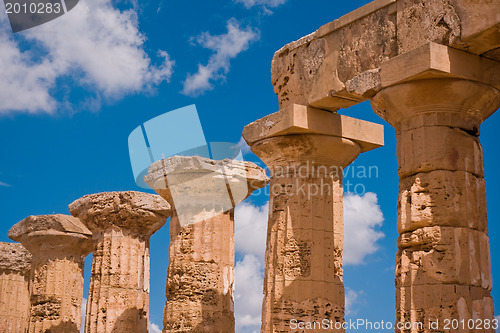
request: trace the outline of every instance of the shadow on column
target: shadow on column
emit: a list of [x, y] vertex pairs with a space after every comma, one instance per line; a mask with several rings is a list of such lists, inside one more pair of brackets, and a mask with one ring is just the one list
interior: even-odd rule
[[[131, 308], [123, 312], [118, 318], [112, 331], [112, 333], [148, 333], [148, 325], [147, 314], [141, 309], [135, 308]], [[131, 328], [135, 328], [133, 332]]]
[[[185, 312], [180, 319], [181, 322], [176, 323], [170, 322], [163, 332], [176, 333], [228, 333], [235, 333], [234, 318], [234, 312], [230, 311], [220, 311], [218, 305], [220, 304], [220, 300], [227, 297], [214, 289], [209, 289], [198, 295], [201, 299], [201, 310], [197, 313], [189, 313]], [[192, 317], [201, 317], [200, 323], [194, 327], [184, 326], [197, 320]]]
[[76, 324], [72, 322], [63, 322], [55, 326], [53, 326], [49, 329], [43, 332], [46, 333], [76, 333], [80, 332], [80, 331]]

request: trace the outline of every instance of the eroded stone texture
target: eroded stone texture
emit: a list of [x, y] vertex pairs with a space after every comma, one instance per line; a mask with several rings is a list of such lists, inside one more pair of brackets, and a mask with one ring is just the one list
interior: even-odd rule
[[[325, 111], [294, 105], [244, 127], [243, 136], [253, 151], [264, 161], [271, 171], [269, 214], [267, 238], [262, 332], [291, 332], [290, 320], [309, 322], [320, 322], [325, 319], [340, 322], [344, 322], [344, 293], [342, 263], [343, 241], [343, 210], [342, 169], [352, 162], [362, 152], [378, 147], [384, 143], [382, 126], [341, 116]], [[311, 330], [316, 333], [322, 330]]]
[[28, 287], [30, 274], [32, 256], [21, 244], [0, 242], [0, 331], [10, 333], [25, 332], [28, 326], [30, 304], [29, 291]]
[[[493, 304], [490, 294], [490, 276], [483, 160], [479, 136], [479, 127], [500, 105], [500, 2], [495, 0], [376, 0], [322, 27], [315, 32], [285, 46], [275, 53], [271, 69], [272, 81], [282, 109], [297, 103], [325, 110], [338, 110], [370, 99], [376, 113], [396, 128], [400, 183], [398, 229], [400, 233], [396, 275], [398, 321], [422, 321], [452, 319], [493, 319]], [[424, 333], [433, 330], [425, 325]], [[421, 331], [413, 325], [411, 332]], [[440, 327], [433, 331], [442, 332], [444, 328]], [[316, 61], [303, 61], [309, 57]], [[292, 149], [284, 146], [279, 149]]]
[[[490, 295], [491, 287], [491, 269], [486, 210], [486, 198], [482, 150], [478, 137], [480, 124], [500, 106], [500, 91], [488, 84], [468, 80], [437, 78], [404, 82], [382, 90], [372, 100], [375, 111], [394, 126], [396, 130], [400, 182], [398, 210], [398, 230], [400, 234], [396, 262], [396, 305], [398, 322], [426, 322], [440, 320], [439, 331], [445, 331], [443, 326], [444, 320], [493, 319], [493, 301]], [[472, 328], [462, 332], [493, 332], [493, 328], [481, 330]], [[415, 327], [401, 332], [422, 332]], [[424, 332], [435, 332], [424, 324]]]
[[30, 279], [30, 315], [28, 333], [49, 332], [62, 333], [79, 332], [81, 324], [81, 308], [83, 293], [83, 277], [84, 259], [91, 251], [91, 233], [78, 219], [71, 216], [57, 214], [53, 215], [30, 216], [12, 227], [9, 232], [9, 237], [22, 243], [24, 247], [30, 251], [33, 257]]
[[234, 207], [256, 190], [267, 185], [268, 179], [263, 169], [252, 163], [233, 160], [216, 160], [195, 156], [190, 157], [175, 156], [154, 163], [151, 167], [145, 181], [173, 206], [175, 211], [171, 219], [170, 226], [171, 241], [169, 249], [169, 264], [166, 288], [167, 300], [164, 311], [164, 332], [234, 332], [234, 302], [233, 298], [234, 280]]
[[86, 313], [85, 328], [85, 333], [127, 332], [139, 333], [148, 331], [149, 300], [149, 239], [152, 234], [162, 227], [171, 213], [170, 205], [157, 195], [130, 191], [126, 192], [108, 192], [84, 196], [69, 205], [71, 214], [80, 218], [85, 225], [92, 231], [93, 239], [93, 257], [91, 277]]
[[327, 110], [335, 110], [356, 104], [371, 97], [356, 93], [349, 81], [379, 68], [387, 61], [410, 52], [430, 43], [436, 43], [500, 61], [500, 15], [500, 2], [493, 0], [376, 0], [344, 16], [321, 27], [315, 32], [285, 46], [276, 52], [273, 58], [271, 72], [275, 92], [278, 96], [281, 109], [295, 103]]

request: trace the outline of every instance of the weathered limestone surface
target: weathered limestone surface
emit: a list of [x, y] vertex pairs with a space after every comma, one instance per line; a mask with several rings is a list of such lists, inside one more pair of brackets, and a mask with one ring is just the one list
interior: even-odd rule
[[0, 242], [0, 332], [11, 333], [24, 332], [28, 327], [30, 305], [29, 288], [28, 290], [32, 256], [20, 243], [10, 243]]
[[162, 227], [171, 213], [169, 204], [157, 195], [129, 191], [127, 192], [108, 192], [84, 196], [69, 205], [71, 214], [80, 218], [83, 223], [92, 231], [93, 245], [93, 257], [91, 277], [86, 313], [85, 328], [85, 333], [104, 333], [108, 332], [133, 333], [148, 333], [149, 297], [149, 239], [152, 234]]
[[[425, 70], [414, 79], [401, 82], [381, 90], [372, 100], [372, 105], [377, 113], [395, 127], [398, 145], [397, 152], [399, 165], [400, 189], [398, 208], [398, 228], [399, 234], [396, 273], [396, 305], [398, 322], [426, 322], [439, 320], [440, 324], [445, 320], [494, 319], [493, 301], [490, 295], [492, 284], [486, 210], [486, 197], [482, 151], [479, 139], [479, 129], [482, 122], [500, 106], [500, 91], [489, 83], [479, 82], [485, 73], [480, 72], [466, 80], [458, 74], [452, 79], [453, 71], [444, 78], [430, 70]], [[452, 60], [446, 65], [451, 69], [460, 67], [461, 62]], [[493, 329], [469, 329], [463, 332], [493, 332]], [[403, 66], [391, 70], [405, 70]], [[417, 57], [413, 59], [416, 63], [422, 60]], [[495, 72], [500, 71], [498, 64]], [[424, 332], [432, 331], [427, 327]]]
[[451, 319], [493, 319], [493, 304], [490, 294], [491, 287], [490, 258], [487, 232], [486, 199], [482, 150], [478, 137], [481, 123], [497, 110], [500, 104], [500, 2], [495, 0], [376, 0], [322, 27], [313, 33], [285, 46], [274, 55], [272, 66], [272, 80], [282, 108], [296, 103], [327, 110], [337, 110], [370, 99], [375, 112], [396, 129], [400, 184], [398, 210], [398, 226], [399, 234], [396, 275], [398, 321], [409, 322]]
[[343, 241], [343, 206], [342, 169], [355, 160], [360, 153], [383, 145], [383, 126], [299, 105], [292, 105], [276, 113], [263, 118], [245, 127], [243, 136], [253, 151], [264, 161], [271, 171], [270, 196], [270, 207], [267, 238], [262, 332], [290, 332], [290, 319], [311, 322], [327, 319], [344, 322], [344, 293], [342, 263]]
[[338, 19], [323, 26], [313, 33], [285, 46], [275, 53], [272, 64], [272, 82], [280, 103], [280, 109], [294, 103], [305, 105], [327, 110], [335, 110], [353, 105], [371, 97], [358, 94], [352, 89], [350, 81], [359, 79], [377, 81], [379, 68], [389, 60], [417, 49], [432, 42], [496, 60], [500, 59], [500, 2], [496, 0], [376, 0]]
[[175, 156], [153, 163], [144, 180], [175, 208], [170, 224], [171, 243], [169, 249], [169, 264], [166, 288], [167, 301], [164, 312], [164, 332], [217, 332], [221, 333], [234, 332], [234, 302], [233, 298], [234, 278], [234, 207], [256, 190], [267, 185], [268, 181], [264, 171], [252, 163], [232, 160], [214, 160], [196, 156], [191, 157]]
[[9, 238], [18, 241], [33, 255], [30, 279], [30, 315], [28, 332], [32, 333], [45, 332], [64, 333], [79, 332], [81, 324], [81, 308], [83, 292], [83, 277], [84, 259], [91, 251], [91, 232], [77, 219], [71, 216], [59, 215], [52, 215], [30, 216], [12, 227], [9, 232]]

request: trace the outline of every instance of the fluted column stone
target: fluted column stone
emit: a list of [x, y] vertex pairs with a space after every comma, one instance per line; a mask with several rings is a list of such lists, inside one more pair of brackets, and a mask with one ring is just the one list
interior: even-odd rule
[[20, 243], [12, 243], [0, 242], [0, 332], [11, 333], [24, 332], [28, 327], [30, 305], [29, 288], [29, 284], [32, 256]]
[[222, 333], [235, 332], [233, 297], [234, 281], [234, 207], [257, 189], [265, 186], [269, 182], [264, 171], [252, 163], [232, 160], [213, 160], [196, 156], [189, 157], [175, 156], [153, 163], [145, 179], [148, 184], [172, 205], [174, 212], [170, 224], [171, 243], [169, 249], [169, 264], [166, 291], [167, 300], [164, 312], [164, 332], [217, 332]]
[[[375, 111], [390, 123], [396, 130], [400, 182], [398, 208], [398, 252], [396, 258], [396, 306], [398, 322], [424, 323], [424, 332], [432, 332], [429, 322], [439, 323], [439, 329], [444, 329], [446, 321], [458, 321], [461, 332], [494, 332], [493, 325], [484, 325], [494, 317], [493, 300], [490, 293], [492, 287], [491, 266], [487, 221], [486, 196], [482, 148], [479, 137], [481, 123], [500, 107], [500, 91], [491, 85], [476, 81], [454, 78], [431, 77], [425, 79], [402, 82], [382, 90], [372, 100]], [[415, 325], [411, 332], [421, 332]], [[410, 332], [404, 329], [396, 332]]]
[[106, 192], [84, 196], [69, 205], [71, 214], [78, 217], [93, 233], [93, 259], [86, 313], [85, 326], [85, 333], [144, 333], [148, 332], [149, 308], [149, 238], [164, 225], [171, 212], [169, 204], [159, 196], [140, 192], [128, 191], [124, 192]]
[[21, 243], [33, 255], [30, 279], [30, 312], [28, 333], [52, 332], [57, 333], [74, 333], [79, 332], [81, 324], [81, 310], [84, 278], [83, 273], [85, 257], [91, 252], [91, 233], [78, 219], [71, 216], [58, 214], [50, 215], [30, 216], [12, 227], [9, 232], [10, 238]]

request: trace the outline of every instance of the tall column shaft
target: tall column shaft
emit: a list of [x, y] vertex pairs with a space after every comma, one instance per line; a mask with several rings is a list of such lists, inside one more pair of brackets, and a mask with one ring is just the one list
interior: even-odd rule
[[72, 215], [79, 217], [84, 224], [92, 231], [93, 249], [93, 257], [89, 295], [86, 312], [85, 333], [147, 333], [149, 316], [149, 239], [157, 230], [163, 226], [171, 212], [169, 204], [157, 195], [131, 191], [125, 192], [106, 192], [84, 196], [69, 205], [69, 209]]
[[28, 289], [31, 264], [31, 255], [21, 244], [15, 243], [6, 243], [0, 242], [0, 331], [7, 333], [25, 332], [28, 326], [30, 304], [29, 289]]
[[243, 132], [243, 136], [253, 151], [269, 168], [271, 175], [264, 289], [261, 332], [269, 333], [307, 330], [313, 332], [325, 331], [324, 322], [329, 324], [328, 330], [342, 332], [345, 308], [342, 263], [343, 244], [344, 238], [342, 170], [356, 159], [359, 154], [383, 145], [383, 128], [379, 125], [304, 106], [294, 104], [246, 126]]
[[233, 299], [234, 281], [234, 209], [217, 215], [207, 220], [181, 227], [177, 214], [172, 216], [170, 224], [171, 241], [169, 249], [169, 264], [166, 288], [167, 301], [164, 311], [164, 332], [234, 332], [234, 303]]
[[171, 243], [169, 249], [169, 264], [166, 291], [167, 300], [164, 311], [164, 325], [163, 332], [203, 332], [227, 333], [235, 331], [233, 296], [234, 282], [234, 207], [246, 198], [255, 190], [267, 185], [268, 179], [263, 169], [252, 163], [228, 159], [222, 160], [214, 160], [197, 156], [173, 156], [152, 164], [145, 180], [153, 189], [172, 205], [174, 212], [170, 222]]
[[[113, 332], [116, 326], [126, 330], [121, 332], [131, 332], [135, 328], [141, 328], [137, 332], [147, 332], [148, 323], [147, 310], [149, 306], [149, 240], [132, 237], [122, 230], [112, 230], [104, 232], [99, 232], [93, 235], [94, 245], [93, 257], [89, 295], [86, 312], [85, 328], [86, 332]], [[144, 311], [135, 316], [134, 311]]]
[[[253, 145], [252, 149], [269, 166], [271, 173], [269, 215], [266, 254], [262, 332], [290, 332], [297, 322], [320, 322], [325, 319], [340, 322], [344, 322], [344, 289], [342, 275], [343, 230], [342, 169], [358, 156], [361, 150], [359, 145], [350, 140], [334, 137], [314, 135], [291, 135], [266, 139]], [[331, 153], [327, 153], [322, 147], [328, 147]]]
[[34, 256], [32, 265], [30, 290], [31, 302], [29, 333], [52, 331], [50, 332], [75, 332], [79, 329], [82, 319], [82, 295], [84, 280], [83, 274], [84, 262], [84, 257], [78, 256], [77, 258], [63, 254], [55, 255], [49, 252], [39, 254]]
[[[445, 329], [446, 322], [458, 319], [461, 332], [494, 332], [491, 326], [470, 325], [469, 319], [493, 320], [493, 301], [490, 295], [491, 285], [490, 255], [487, 224], [486, 197], [482, 151], [479, 137], [480, 123], [500, 106], [500, 92], [490, 86], [472, 81], [449, 79], [433, 79], [403, 83], [383, 90], [374, 97], [373, 104], [377, 111], [396, 128], [400, 180], [398, 210], [398, 251], [396, 259], [396, 305], [398, 322], [423, 323], [424, 331], [430, 333], [429, 322], [439, 321], [439, 329]], [[421, 331], [415, 325], [410, 332]]]
[[30, 311], [28, 333], [43, 333], [47, 332], [60, 333], [78, 333], [81, 325], [81, 309], [83, 293], [83, 277], [84, 259], [91, 251], [91, 232], [77, 219], [71, 216], [61, 215], [43, 215], [28, 217], [11, 228], [8, 235], [11, 239], [20, 241], [30, 252], [33, 256], [29, 287], [30, 295]]

